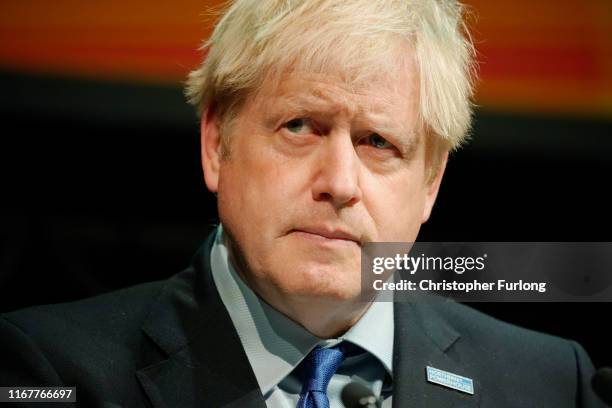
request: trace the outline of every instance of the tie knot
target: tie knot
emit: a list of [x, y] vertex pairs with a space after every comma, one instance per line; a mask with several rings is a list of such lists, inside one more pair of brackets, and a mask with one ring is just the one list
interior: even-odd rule
[[328, 385], [332, 377], [342, 363], [347, 354], [348, 348], [348, 344], [344, 342], [331, 348], [324, 348], [320, 346], [316, 346], [308, 355], [303, 362], [302, 371], [302, 393], [311, 392], [319, 392], [326, 393]]

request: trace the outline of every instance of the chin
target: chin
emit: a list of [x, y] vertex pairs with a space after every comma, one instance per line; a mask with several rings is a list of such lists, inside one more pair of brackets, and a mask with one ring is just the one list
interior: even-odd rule
[[[286, 295], [304, 298], [334, 301], [346, 301], [355, 299], [359, 297], [361, 293], [361, 281], [360, 270], [356, 270], [351, 268], [328, 265], [301, 265], [289, 269], [295, 271], [288, 281], [288, 275], [280, 276], [276, 283]], [[282, 269], [286, 271], [287, 267]]]

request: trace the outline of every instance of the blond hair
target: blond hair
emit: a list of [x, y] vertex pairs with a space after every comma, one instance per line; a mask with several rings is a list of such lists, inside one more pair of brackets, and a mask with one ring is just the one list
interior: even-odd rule
[[223, 124], [232, 119], [245, 99], [257, 91], [266, 78], [286, 71], [304, 71], [320, 73], [339, 72], [351, 83], [366, 81], [373, 76], [395, 75], [393, 69], [406, 57], [405, 44], [411, 45], [411, 53], [419, 72], [419, 99], [422, 126], [444, 143], [435, 150], [446, 151], [457, 148], [466, 138], [470, 127], [472, 111], [471, 101], [473, 82], [475, 77], [474, 50], [463, 19], [464, 7], [456, 1], [446, 0], [237, 0], [232, 2], [217, 24], [211, 36], [202, 47], [207, 53], [201, 65], [188, 75], [186, 94], [190, 103], [196, 106], [199, 114], [213, 102]]

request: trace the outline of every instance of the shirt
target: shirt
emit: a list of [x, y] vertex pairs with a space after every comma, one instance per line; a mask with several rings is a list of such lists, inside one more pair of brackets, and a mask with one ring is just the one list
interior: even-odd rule
[[340, 395], [344, 386], [353, 381], [357, 381], [369, 386], [377, 397], [382, 395], [384, 399], [383, 407], [391, 407], [391, 386], [394, 326], [393, 317], [393, 304], [389, 302], [373, 302], [358, 322], [339, 338], [323, 339], [317, 337], [272, 307], [251, 290], [238, 274], [230, 258], [223, 227], [219, 225], [211, 252], [211, 266], [213, 279], [222, 301], [235, 327], [268, 408], [295, 408], [301, 391], [301, 382], [294, 370], [312, 349], [318, 345], [330, 347], [343, 341], [349, 341], [365, 351], [345, 360], [329, 382], [328, 393], [331, 408], [340, 408], [344, 406], [341, 402]]

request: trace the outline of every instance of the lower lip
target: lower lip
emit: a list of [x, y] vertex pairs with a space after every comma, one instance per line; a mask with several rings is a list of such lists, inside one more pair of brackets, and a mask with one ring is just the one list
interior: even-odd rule
[[316, 234], [303, 231], [293, 231], [291, 234], [299, 238], [301, 238], [317, 243], [325, 245], [330, 245], [328, 244], [337, 245], [341, 245], [356, 246], [357, 244], [355, 241], [344, 239], [328, 238], [321, 235]]

